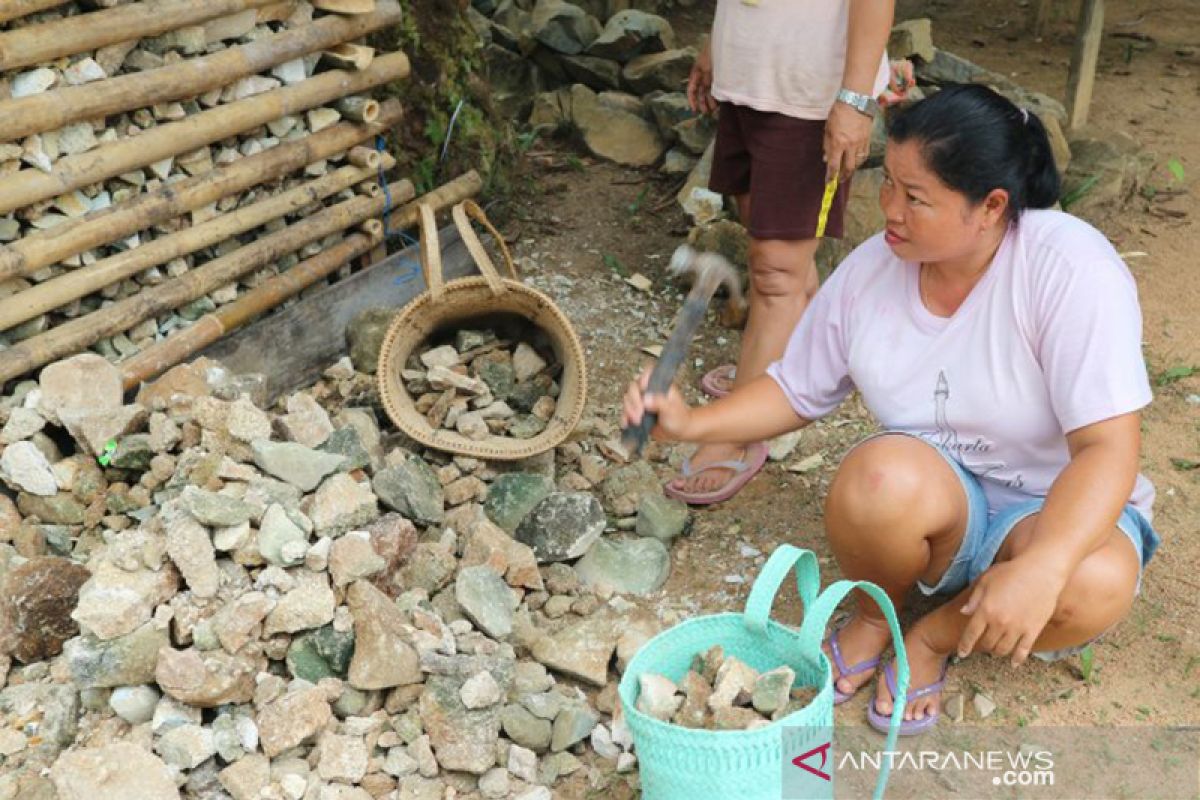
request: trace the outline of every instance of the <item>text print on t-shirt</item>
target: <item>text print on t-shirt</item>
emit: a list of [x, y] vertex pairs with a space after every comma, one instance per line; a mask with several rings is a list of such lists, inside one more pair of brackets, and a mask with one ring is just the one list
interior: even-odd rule
[[1014, 489], [1021, 489], [1025, 484], [1020, 472], [1010, 477], [1001, 477], [998, 473], [1007, 470], [1008, 464], [1002, 461], [985, 461], [975, 458], [993, 451], [994, 443], [981, 436], [977, 436], [971, 441], [962, 440], [954, 426], [950, 423], [947, 412], [951, 397], [950, 384], [944, 369], [939, 371], [933, 397], [935, 430], [917, 434], [922, 438], [949, 453], [966, 469], [980, 478], [993, 480]]

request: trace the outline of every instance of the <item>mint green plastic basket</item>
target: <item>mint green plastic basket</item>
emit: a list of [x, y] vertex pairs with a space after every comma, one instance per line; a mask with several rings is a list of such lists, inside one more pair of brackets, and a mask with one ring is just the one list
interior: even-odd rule
[[[749, 595], [744, 612], [704, 616], [676, 625], [647, 642], [630, 662], [620, 682], [619, 694], [638, 758], [643, 800], [779, 800], [783, 796], [785, 763], [805, 751], [798, 748], [830, 736], [833, 728], [833, 689], [831, 665], [821, 649], [827, 622], [842, 599], [855, 588], [863, 590], [881, 606], [892, 632], [898, 665], [898, 697], [907, 694], [909, 679], [907, 656], [893, 605], [881, 587], [865, 581], [837, 581], [821, 594], [818, 564], [813, 552], [784, 544], [775, 550], [764, 566]], [[660, 721], [636, 710], [640, 674], [655, 673], [680, 682], [690, 667], [695, 655], [717, 645], [761, 672], [786, 665], [796, 671], [795, 687], [816, 687], [820, 691], [808, 706], [754, 731], [714, 731], [690, 729]], [[769, 619], [776, 594], [794, 565], [805, 614], [799, 631]], [[885, 749], [893, 752], [903, 715], [904, 703], [895, 704]], [[882, 799], [889, 773], [889, 762], [884, 758], [873, 797]], [[832, 781], [824, 792], [812, 797], [832, 797]], [[785, 753], [785, 728], [789, 747]], [[813, 738], [804, 739], [809, 729]]]

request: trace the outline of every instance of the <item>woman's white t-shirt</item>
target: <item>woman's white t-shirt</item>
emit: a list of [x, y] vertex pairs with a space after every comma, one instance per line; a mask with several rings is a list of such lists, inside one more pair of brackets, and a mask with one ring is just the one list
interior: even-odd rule
[[[718, 0], [712, 35], [714, 79], [712, 90], [713, 98], [762, 111], [779, 113], [800, 119], [826, 120], [841, 86], [847, 58], [850, 0], [760, 0], [751, 4], [745, 0]], [[890, 73], [885, 53], [876, 72], [873, 96], [877, 96], [886, 88]]]
[[[855, 250], [822, 286], [791, 338], [783, 358], [768, 369], [800, 416], [813, 421], [831, 412], [856, 387], [883, 428], [911, 433], [952, 452], [964, 467], [979, 478], [987, 496], [990, 512], [1033, 497], [1044, 497], [1070, 458], [1065, 433], [1147, 406], [1152, 396], [1141, 348], [1142, 321], [1134, 278], [1105, 237], [1087, 223], [1059, 211], [1026, 211], [1008, 231], [990, 267], [952, 317], [932, 315], [918, 295], [919, 264], [899, 260], [878, 234]], [[1154, 497], [1153, 485], [1139, 474], [1130, 502], [1149, 519]]]

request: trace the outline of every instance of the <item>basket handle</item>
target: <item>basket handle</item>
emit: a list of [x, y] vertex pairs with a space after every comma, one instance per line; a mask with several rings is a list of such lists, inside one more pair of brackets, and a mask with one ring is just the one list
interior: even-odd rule
[[498, 296], [507, 291], [499, 272], [470, 223], [470, 219], [476, 220], [491, 234], [498, 245], [506, 268], [512, 278], [517, 280], [517, 274], [514, 262], [503, 238], [491, 223], [482, 209], [472, 200], [464, 200], [452, 208], [452, 216], [462, 239], [480, 272], [487, 282], [493, 294]]
[[[839, 604], [853, 589], [860, 589], [873, 599], [884, 613], [892, 636], [898, 668], [896, 679], [897, 685], [897, 698], [907, 697], [910, 679], [910, 673], [903, 636], [891, 598], [877, 585], [867, 581], [840, 580], [831, 585], [817, 597], [812, 605], [805, 605], [805, 616], [799, 632], [799, 645], [803, 653], [816, 653], [828, 661], [821, 648], [826, 625]], [[885, 751], [895, 751], [896, 742], [906, 703], [899, 701], [894, 703], [887, 736]], [[890, 774], [890, 761], [883, 760], [874, 795], [875, 800], [881, 800]]]
[[418, 207], [420, 224], [420, 261], [427, 289], [434, 303], [440, 299], [444, 290], [443, 270], [438, 233], [433, 207], [422, 202]]
[[811, 551], [783, 543], [773, 552], [762, 569], [752, 588], [745, 607], [744, 620], [747, 627], [756, 634], [765, 635], [773, 602], [788, 573], [795, 567], [798, 591], [803, 603], [806, 617], [818, 594], [820, 584], [818, 563], [815, 555]]

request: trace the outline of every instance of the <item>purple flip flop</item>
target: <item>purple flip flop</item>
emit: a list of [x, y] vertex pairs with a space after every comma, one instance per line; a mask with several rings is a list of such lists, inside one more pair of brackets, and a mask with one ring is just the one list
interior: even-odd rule
[[700, 389], [709, 396], [718, 399], [728, 395], [730, 390], [722, 386], [722, 382], [732, 384], [736, 374], [736, 365], [722, 365], [704, 374], [700, 381]]
[[716, 462], [697, 468], [692, 467], [690, 458], [685, 460], [681, 469], [681, 476], [686, 478], [715, 469], [728, 469], [735, 473], [719, 490], [706, 493], [692, 493], [672, 487], [669, 483], [663, 487], [664, 495], [680, 500], [690, 505], [707, 505], [722, 502], [732, 497], [762, 469], [767, 460], [768, 448], [764, 443], [754, 443], [746, 446], [745, 459]]
[[[898, 732], [900, 736], [909, 736], [923, 733], [935, 726], [940, 716], [940, 711], [919, 720], [905, 720], [901, 722]], [[916, 699], [939, 692], [944, 688], [948, 662], [943, 663], [939, 680], [908, 692], [905, 701], [905, 705]], [[869, 724], [877, 731], [884, 734], [890, 732], [891, 714], [884, 715], [876, 710], [873, 699], [868, 708], [867, 716]], [[884, 669], [885, 680], [895, 702], [898, 691], [893, 667], [889, 662]]]
[[[838, 679], [859, 674], [877, 667], [880, 660], [878, 656], [861, 661], [852, 666], [847, 666], [843, 658], [838, 640], [841, 629], [840, 627], [831, 633], [828, 640], [833, 661], [838, 671]], [[838, 705], [848, 701], [857, 693], [858, 689], [850, 693], [843, 693], [837, 688], [835, 679], [834, 684], [834, 704]]]

